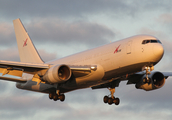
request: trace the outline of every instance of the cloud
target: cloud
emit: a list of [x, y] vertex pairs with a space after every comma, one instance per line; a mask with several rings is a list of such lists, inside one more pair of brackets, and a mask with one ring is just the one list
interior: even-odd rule
[[[85, 0], [78, 1], [78, 0], [69, 1], [71, 0], [55, 1], [40, 1], [42, 0], [36, 1], [30, 1], [24, 0], [26, 1], [20, 1], [18, 0], [14, 2], [12, 2], [9, 0], [1, 2], [0, 7], [0, 11], [4, 11], [1, 14], [1, 16], [4, 16], [8, 18], [12, 18], [22, 16], [25, 18], [28, 17], [35, 17], [39, 16], [40, 17], [51, 16], [70, 17], [76, 16], [81, 17], [84, 15], [82, 14], [92, 14], [104, 12], [109, 11], [117, 11], [115, 12], [121, 11], [121, 7], [122, 8], [126, 11], [122, 13], [127, 13], [132, 10], [131, 4], [128, 5], [128, 3], [124, 1], [120, 1], [116, 0], [115, 1], [109, 0], [97, 0], [93, 1], [89, 0], [85, 1]], [[11, 9], [6, 9], [6, 7], [10, 8]], [[47, 7], [50, 6], [52, 7]]]
[[[78, 44], [83, 45], [95, 47], [106, 43], [115, 37], [115, 33], [109, 28], [106, 26], [100, 24], [87, 22], [84, 21], [68, 22], [64, 20], [53, 18], [48, 18], [44, 19], [35, 19], [31, 22], [28, 24], [23, 23], [30, 36], [33, 40], [41, 45], [47, 43], [51, 44], [64, 45]], [[15, 35], [14, 33], [14, 29], [11, 23], [13, 22], [9, 23], [1, 23], [0, 26], [0, 36], [1, 46], [6, 46], [6, 47], [14, 45], [16, 45]]]
[[1, 46], [14, 45], [16, 41], [15, 40], [14, 29], [12, 25], [12, 21], [10, 24], [6, 22], [2, 22], [1, 24], [0, 22], [0, 39], [1, 45], [0, 43]]
[[15, 61], [20, 61], [19, 56], [18, 50], [17, 49], [17, 45], [16, 48], [12, 47], [13, 48], [1, 49], [0, 50], [0, 56], [1, 54], [0, 59], [2, 60]]
[[[159, 70], [164, 70], [171, 71], [171, 28], [171, 1], [167, 0], [163, 1], [151, 0], [140, 1], [134, 0], [130, 1], [108, 0], [94, 0], [96, 1], [88, 0], [76, 0], [72, 1], [68, 0], [58, 1], [45, 1], [41, 0], [35, 1], [11, 1], [7, 0], [5, 2], [0, 0], [0, 13], [1, 17], [0, 22], [0, 39], [1, 45], [0, 54], [2, 59], [9, 60], [19, 60], [12, 21], [13, 19], [20, 18], [23, 22], [31, 37], [38, 47], [40, 54], [45, 61], [59, 57], [53, 51], [51, 47], [58, 46], [57, 52], [61, 54], [65, 54], [64, 51], [71, 52], [71, 45], [77, 52], [81, 48], [89, 48], [95, 46], [101, 45], [116, 38], [117, 35], [116, 30], [123, 35], [120, 36], [129, 37], [126, 35], [142, 33], [151, 34], [161, 40], [166, 49], [164, 58], [162, 60], [158, 65]], [[168, 78], [165, 85], [160, 89], [153, 91], [147, 92], [135, 89], [134, 85], [125, 86], [126, 82], [122, 82], [116, 90], [115, 96], [121, 98], [121, 103], [118, 107], [114, 105], [110, 106], [103, 103], [103, 96], [109, 94], [108, 89], [97, 90], [93, 90], [88, 89], [75, 91], [66, 93], [66, 100], [62, 103], [59, 101], [55, 102], [50, 100], [49, 99], [47, 94], [38, 93], [20, 90], [15, 88], [15, 83], [1, 82], [0, 87], [1, 92], [0, 99], [0, 115], [2, 120], [10, 119], [20, 119], [18, 120], [27, 119], [49, 119], [53, 120], [58, 119], [84, 119], [107, 119], [111, 120], [116, 119], [122, 119], [126, 120], [129, 118], [133, 120], [137, 119], [142, 120], [148, 119], [150, 120], [171, 119], [171, 99], [171, 78]], [[65, 50], [61, 50], [64, 46]], [[45, 50], [45, 46], [48, 46]]]
[[57, 55], [54, 53], [49, 53], [42, 49], [39, 49], [38, 51], [43, 61], [46, 62], [52, 60], [57, 59]]
[[33, 39], [39, 41], [40, 44], [50, 43], [51, 42], [53, 44], [59, 44], [57, 45], [63, 44], [67, 45], [74, 44], [86, 44], [89, 46], [94, 45], [98, 45], [105, 44], [109, 38], [114, 38], [115, 34], [112, 30], [107, 27], [96, 23], [92, 23], [81, 21], [72, 22], [72, 23], [63, 20], [55, 19], [42, 19], [40, 22], [38, 18], [37, 20], [34, 21], [27, 25], [26, 24], [26, 29], [28, 29], [28, 31]]
[[[21, 95], [14, 93], [12, 95], [4, 97], [2, 95], [0, 98], [1, 98], [0, 102], [1, 106], [0, 113], [2, 119], [18, 119], [29, 118], [29, 119], [35, 116], [36, 117], [41, 116], [47, 118], [45, 117], [50, 116], [52, 115], [47, 115], [46, 112], [47, 111], [51, 112], [56, 111], [57, 114], [70, 110], [70, 107], [66, 104], [62, 104], [61, 102], [57, 102], [51, 101], [47, 98], [49, 97], [47, 95], [45, 99], [45, 96], [38, 96], [38, 97], [31, 95], [25, 95], [23, 94]], [[22, 113], [24, 114], [21, 114]]]
[[[0, 49], [0, 56], [1, 54], [0, 58], [1, 60], [14, 61], [20, 61], [19, 54], [17, 47], [17, 45], [15, 48], [13, 47], [14, 48]], [[57, 57], [56, 53], [50, 53], [42, 49], [38, 49], [38, 52], [43, 60], [44, 61], [46, 62], [52, 60], [57, 59]]]
[[[2, 1], [0, 3], [0, 11], [2, 11], [0, 15], [6, 18], [14, 19], [22, 16], [23, 19], [28, 18], [38, 17], [42, 17], [57, 16], [62, 18], [66, 17], [67, 18], [71, 17], [72, 18], [77, 17], [81, 18], [85, 16], [86, 15], [91, 15], [104, 13], [105, 14], [112, 13], [118, 16], [119, 14], [121, 15], [125, 15], [134, 16], [144, 10], [145, 11], [149, 12], [151, 10], [157, 10], [158, 7], [159, 9], [160, 10], [167, 10], [171, 9], [170, 5], [172, 1], [165, 0], [167, 1], [158, 1], [154, 0], [150, 1], [149, 0], [141, 1], [134, 0], [130, 1], [108, 0], [93, 0], [95, 1], [90, 0], [84, 1], [86, 0], [79, 0], [81, 1], [76, 0], [70, 1], [71, 0], [67, 0], [59, 1], [61, 0], [55, 1], [44, 1], [46, 0], [30, 1], [25, 0], [21, 1], [17, 0], [15, 2], [8, 0], [4, 1], [6, 2]], [[10, 8], [11, 9], [6, 9], [6, 8]]]
[[166, 13], [162, 14], [158, 17], [160, 18], [157, 18], [158, 21], [164, 23], [165, 24], [169, 24], [170, 23], [171, 25], [172, 21], [172, 14], [170, 13]]

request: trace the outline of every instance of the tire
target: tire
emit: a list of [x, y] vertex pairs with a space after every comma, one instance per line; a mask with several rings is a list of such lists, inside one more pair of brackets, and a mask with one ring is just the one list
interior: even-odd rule
[[53, 100], [56, 101], [58, 100], [58, 95], [56, 94], [53, 96]]
[[60, 101], [62, 101], [62, 103], [65, 99], [65, 95], [63, 94], [59, 96]]
[[53, 93], [49, 93], [49, 99], [53, 99]]
[[120, 101], [120, 99], [119, 98], [115, 98], [113, 102], [116, 104], [114, 105], [119, 105]]
[[108, 103], [109, 96], [108, 98], [108, 96], [104, 96], [104, 100], [103, 98], [104, 103]]
[[108, 99], [108, 104], [111, 105], [112, 105], [113, 101], [113, 99], [111, 98]]

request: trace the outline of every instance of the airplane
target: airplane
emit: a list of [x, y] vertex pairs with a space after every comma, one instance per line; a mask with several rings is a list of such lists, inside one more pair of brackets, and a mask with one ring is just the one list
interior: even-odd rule
[[116, 86], [118, 88], [121, 81], [128, 81], [127, 84], [134, 84], [137, 89], [142, 89], [147, 91], [159, 89], [165, 84], [165, 80], [170, 76], [172, 76], [172, 72], [165, 72], [153, 71], [155, 66], [162, 58], [164, 53], [164, 49], [160, 40], [153, 36], [149, 35], [138, 35], [127, 38], [114, 42], [109, 43], [105, 45], [65, 57], [47, 62], [43, 61], [29, 36], [20, 19], [13, 20], [14, 28], [21, 62], [0, 60], [0, 73], [2, 73], [1, 80], [5, 80], [9, 81], [16, 82], [16, 87], [20, 89], [33, 91], [48, 94], [49, 99], [56, 101], [58, 100], [63, 102], [65, 99], [65, 93], [76, 90], [81, 89], [88, 88], [97, 89], [108, 88], [110, 95], [105, 95], [103, 99], [104, 103], [119, 105], [120, 99], [114, 96]]

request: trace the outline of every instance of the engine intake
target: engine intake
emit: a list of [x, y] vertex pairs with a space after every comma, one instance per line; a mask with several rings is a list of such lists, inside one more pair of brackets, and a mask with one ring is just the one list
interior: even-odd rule
[[70, 79], [71, 77], [71, 69], [66, 65], [58, 65], [51, 67], [45, 74], [42, 78], [44, 82], [45, 81], [49, 83], [55, 84], [58, 83], [62, 83]]
[[147, 83], [145, 82], [146, 76], [145, 74], [141, 79], [140, 82], [136, 83], [136, 88], [138, 89], [142, 89], [148, 91], [158, 89], [162, 87], [165, 83], [165, 79], [164, 75], [160, 72], [153, 72], [148, 76], [149, 78], [149, 82]]

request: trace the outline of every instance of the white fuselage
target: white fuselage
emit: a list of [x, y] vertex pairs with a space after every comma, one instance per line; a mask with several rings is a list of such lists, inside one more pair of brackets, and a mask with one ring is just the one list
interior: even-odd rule
[[[163, 54], [163, 48], [161, 44], [159, 43], [154, 43], [142, 44], [143, 40], [156, 40], [156, 38], [151, 36], [143, 35], [139, 35], [137, 36], [136, 36], [125, 39], [105, 45], [100, 47], [82, 52], [63, 58], [57, 60], [49, 63], [52, 64], [57, 64], [78, 65], [97, 65], [97, 64], [102, 66], [104, 71], [104, 75], [102, 79], [100, 80], [92, 80], [94, 81], [87, 80], [90, 78], [80, 78], [76, 79], [77, 84], [83, 83], [86, 87], [98, 84], [102, 81], [106, 80], [110, 80], [113, 78], [124, 75], [134, 73], [140, 71], [142, 71], [142, 67], [146, 66], [155, 65], [162, 58]], [[85, 84], [88, 83], [88, 86]]]
[[59, 59], [55, 60], [56, 61], [47, 62], [47, 64], [55, 65], [59, 64], [74, 65], [98, 65], [99, 69], [101, 69], [101, 72], [95, 73], [93, 77], [90, 77], [90, 75], [82, 77], [77, 78], [73, 81], [66, 82], [62, 87], [64, 88], [66, 92], [72, 90], [76, 89], [89, 87], [97, 85], [112, 80], [113, 78], [117, 78], [121, 76], [125, 76], [131, 74], [141, 71], [144, 66], [152, 66], [159, 62], [163, 55], [164, 51], [162, 45], [159, 43], [151, 43], [143, 44], [141, 43], [145, 40], [158, 40], [155, 37], [147, 35], [138, 35], [115, 42], [96, 48], [82, 52]]

